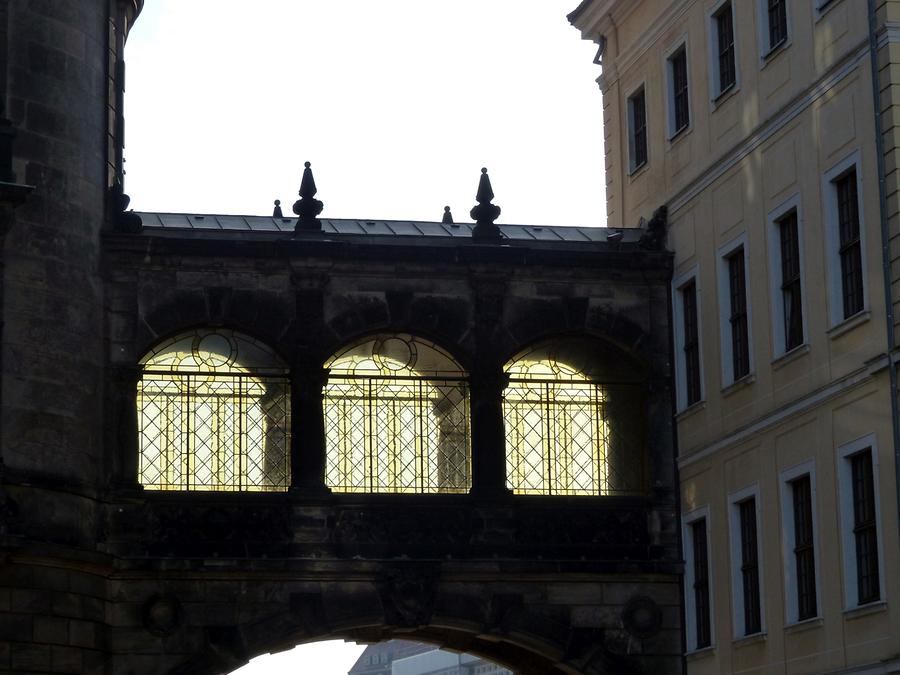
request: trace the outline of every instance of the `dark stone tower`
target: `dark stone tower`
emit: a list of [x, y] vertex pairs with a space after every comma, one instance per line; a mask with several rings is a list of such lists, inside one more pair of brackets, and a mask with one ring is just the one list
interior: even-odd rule
[[[121, 177], [121, 133], [122, 51], [128, 26], [140, 9], [143, 0], [2, 0], [0, 6], [0, 126], [10, 130], [11, 143], [0, 143], [0, 167], [8, 161], [12, 173], [0, 177], [3, 245], [2, 266], [2, 378], [0, 546], [10, 566], [2, 577], [13, 613], [0, 640], [14, 643], [0, 653], [0, 670], [77, 672], [98, 660], [101, 632], [95, 622], [103, 620], [104, 579], [90, 573], [99, 524], [96, 496], [103, 485], [104, 316], [100, 261], [100, 235], [108, 220], [108, 196]], [[26, 554], [15, 545], [25, 533], [32, 542]], [[58, 561], [49, 566], [34, 566], [34, 557]], [[65, 639], [41, 642], [38, 636], [51, 634]], [[74, 570], [72, 558], [82, 558], [84, 565]]]

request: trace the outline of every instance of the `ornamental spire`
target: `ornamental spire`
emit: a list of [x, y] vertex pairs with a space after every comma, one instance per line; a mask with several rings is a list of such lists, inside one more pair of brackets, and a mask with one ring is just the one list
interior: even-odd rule
[[499, 216], [501, 212], [500, 207], [491, 203], [494, 195], [489, 177], [486, 168], [482, 168], [476, 199], [478, 203], [470, 212], [471, 218], [477, 222], [472, 232], [473, 238], [484, 242], [500, 241], [502, 237], [500, 229], [494, 222]]
[[318, 218], [324, 207], [323, 202], [314, 198], [317, 192], [314, 178], [311, 169], [311, 163], [306, 161], [299, 192], [300, 199], [293, 204], [293, 212], [299, 217], [295, 227], [295, 232], [316, 232], [321, 231], [321, 224]]

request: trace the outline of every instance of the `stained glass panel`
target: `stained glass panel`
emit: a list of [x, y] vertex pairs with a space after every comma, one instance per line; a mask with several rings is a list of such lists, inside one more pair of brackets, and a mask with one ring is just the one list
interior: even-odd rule
[[140, 484], [151, 490], [274, 491], [287, 489], [289, 482], [290, 390], [286, 370], [264, 346], [230, 331], [194, 332], [166, 342], [144, 359], [142, 377], [138, 385], [137, 398], [140, 454], [138, 471]]

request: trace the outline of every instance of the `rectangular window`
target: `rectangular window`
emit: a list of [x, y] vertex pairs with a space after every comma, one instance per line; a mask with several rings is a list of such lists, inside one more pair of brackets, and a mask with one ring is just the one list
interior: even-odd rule
[[856, 172], [855, 168], [833, 181], [837, 202], [837, 222], [838, 228], [841, 288], [843, 312], [843, 318], [848, 318], [862, 311], [864, 307], [858, 193]]
[[628, 98], [629, 130], [630, 170], [634, 171], [647, 163], [647, 137], [645, 92], [643, 88]]
[[740, 530], [741, 572], [743, 607], [744, 635], [749, 635], [761, 632], [761, 612], [756, 509], [756, 501], [755, 496], [738, 503]]
[[765, 0], [767, 4], [767, 8], [766, 12], [768, 33], [768, 47], [770, 51], [783, 43], [787, 40], [787, 13], [786, 0]]
[[812, 510], [811, 476], [807, 474], [790, 481], [792, 503], [794, 536], [793, 549], [795, 568], [797, 611], [797, 621], [814, 618], [817, 614], [817, 605]]
[[690, 525], [693, 560], [693, 584], [695, 643], [695, 649], [711, 646], [710, 615], [709, 572], [707, 549], [707, 530], [705, 517], [694, 521]]
[[800, 257], [797, 212], [793, 210], [776, 221], [780, 242], [781, 281], [781, 292], [783, 316], [784, 350], [786, 352], [802, 344], [804, 339], [803, 331]]
[[682, 46], [668, 59], [670, 79], [671, 136], [675, 136], [687, 127], [690, 123], [688, 79], [686, 46]]
[[682, 303], [683, 325], [683, 347], [686, 382], [686, 404], [689, 406], [701, 399], [700, 355], [698, 331], [697, 298], [696, 282], [692, 280], [680, 289]]
[[718, 94], [723, 93], [735, 85], [736, 81], [736, 66], [732, 7], [730, 2], [724, 4], [714, 16], [718, 74]]
[[855, 544], [857, 597], [858, 605], [876, 601], [880, 598], [880, 590], [876, 517], [876, 507], [871, 447], [849, 457], [852, 479], [853, 511], [853, 529]]
[[745, 273], [744, 252], [743, 247], [739, 247], [736, 251], [732, 252], [727, 259], [730, 306], [730, 314], [729, 318], [731, 337], [732, 355], [732, 380], [736, 381], [749, 373], [749, 339], [747, 313], [746, 280]]

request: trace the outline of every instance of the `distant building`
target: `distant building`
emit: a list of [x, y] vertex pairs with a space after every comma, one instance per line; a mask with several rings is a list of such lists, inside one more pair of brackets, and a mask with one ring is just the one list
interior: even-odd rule
[[397, 640], [369, 645], [348, 673], [348, 675], [513, 675], [513, 672], [497, 664], [470, 654], [463, 654], [445, 651], [431, 645]]

